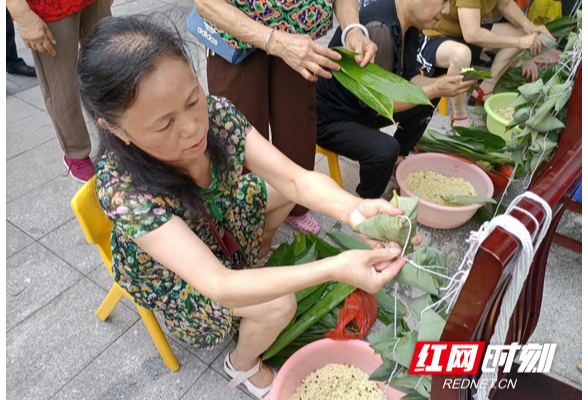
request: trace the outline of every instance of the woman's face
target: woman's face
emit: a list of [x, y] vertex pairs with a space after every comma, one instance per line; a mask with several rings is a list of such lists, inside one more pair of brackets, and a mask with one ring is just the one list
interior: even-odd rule
[[450, 0], [416, 0], [411, 3], [414, 8], [412, 12], [415, 17], [416, 28], [420, 30], [425, 29], [432, 29], [442, 18], [445, 15], [449, 12], [450, 6]]
[[123, 140], [128, 140], [151, 156], [176, 167], [185, 168], [205, 152], [207, 145], [207, 135], [209, 127], [207, 97], [189, 65], [182, 59], [163, 56], [151, 72], [142, 77], [135, 102], [127, 111], [121, 123], [122, 131], [116, 135], [127, 135]]

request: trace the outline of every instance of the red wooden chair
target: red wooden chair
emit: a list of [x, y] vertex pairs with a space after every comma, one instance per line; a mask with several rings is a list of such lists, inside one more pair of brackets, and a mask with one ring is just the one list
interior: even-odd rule
[[[566, 122], [566, 128], [560, 135], [560, 142], [556, 153], [553, 158], [534, 179], [530, 190], [546, 201], [552, 208], [552, 221], [546, 236], [536, 254], [528, 276], [511, 319], [506, 343], [527, 343], [537, 325], [540, 314], [546, 265], [547, 259], [557, 226], [581, 178], [581, 152], [582, 148], [581, 129], [581, 65], [570, 102]], [[496, 228], [479, 247], [472, 268], [441, 336], [441, 341], [490, 341], [498, 317], [503, 296], [512, 276], [512, 265], [508, 265], [520, 249], [520, 244], [515, 236], [501, 228]], [[516, 389], [495, 390], [490, 394], [493, 399], [541, 400], [546, 399], [581, 399], [581, 391], [542, 374], [511, 374], [507, 377], [519, 378]], [[432, 382], [431, 400], [469, 400], [473, 398], [471, 389], [443, 389], [444, 380], [450, 378], [465, 378], [460, 376], [434, 375]], [[541, 205], [529, 199], [523, 199], [518, 206], [531, 213], [540, 223], [545, 218]], [[528, 215], [515, 209], [510, 214], [523, 223], [530, 232], [535, 231], [535, 223]], [[501, 373], [498, 380], [506, 375]]]

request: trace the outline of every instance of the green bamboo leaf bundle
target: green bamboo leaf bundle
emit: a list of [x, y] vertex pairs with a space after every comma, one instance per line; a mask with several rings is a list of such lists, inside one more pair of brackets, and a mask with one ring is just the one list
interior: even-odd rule
[[462, 68], [459, 73], [459, 74], [463, 76], [463, 81], [474, 80], [487, 79], [491, 79], [492, 77], [492, 72], [489, 70], [477, 70], [474, 68]]
[[422, 320], [419, 330], [418, 335], [418, 341], [439, 341], [444, 328], [446, 323], [445, 319], [440, 316], [434, 311], [432, 309], [428, 309], [423, 313]]
[[525, 50], [518, 58], [518, 64], [517, 66], [527, 61], [531, 60], [540, 54], [542, 54], [556, 47], [558, 42], [556, 42], [543, 33], [538, 34], [546, 43], [546, 45], [542, 47], [539, 54], [531, 55], [530, 50]]
[[403, 215], [409, 218], [410, 222], [405, 218], [396, 216], [392, 216], [386, 213], [380, 213], [355, 226], [354, 231], [362, 234], [374, 239], [386, 242], [394, 242], [403, 247], [408, 239], [409, 243], [407, 247], [407, 252], [413, 251], [410, 241], [416, 233], [416, 221], [418, 213], [418, 205], [419, 199], [415, 197], [400, 197], [394, 190], [394, 195], [390, 202], [405, 213]]
[[395, 378], [390, 381], [391, 386], [396, 389], [403, 391], [411, 391], [416, 390], [420, 395], [426, 399], [429, 399], [431, 390], [432, 382], [432, 377], [429, 375], [425, 376], [422, 380], [420, 375], [409, 375], [405, 372], [400, 374]]

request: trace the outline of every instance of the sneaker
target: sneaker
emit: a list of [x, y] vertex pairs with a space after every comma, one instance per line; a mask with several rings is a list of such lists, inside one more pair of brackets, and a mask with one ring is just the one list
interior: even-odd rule
[[95, 173], [95, 168], [91, 161], [92, 160], [88, 157], [80, 159], [72, 159], [64, 155], [64, 165], [68, 168], [68, 172], [74, 180], [83, 183], [87, 182]]

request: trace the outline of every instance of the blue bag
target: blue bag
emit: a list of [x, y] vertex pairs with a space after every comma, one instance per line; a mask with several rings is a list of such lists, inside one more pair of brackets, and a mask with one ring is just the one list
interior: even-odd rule
[[187, 29], [201, 42], [210, 50], [219, 55], [232, 64], [238, 64], [240, 63], [255, 50], [255, 48], [245, 49], [235, 49], [224, 40], [217, 32], [214, 27], [208, 24], [197, 12], [195, 8], [194, 8], [187, 20]]

